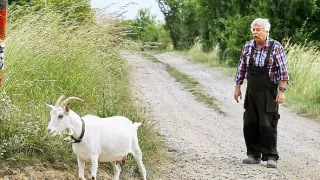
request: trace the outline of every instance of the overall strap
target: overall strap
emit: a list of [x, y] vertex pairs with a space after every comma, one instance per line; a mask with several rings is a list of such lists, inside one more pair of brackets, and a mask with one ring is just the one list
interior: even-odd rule
[[[272, 48], [273, 48], [274, 42], [275, 41], [270, 41], [270, 44], [268, 48], [267, 56], [265, 60], [264, 64], [265, 68], [268, 64]], [[249, 62], [249, 66], [252, 66], [253, 64], [254, 48], [254, 46], [252, 46], [251, 51]]]
[[273, 48], [274, 42], [275, 41], [270, 41], [270, 44], [268, 48], [267, 56], [265, 60], [264, 67], [267, 67], [269, 60], [272, 48]]
[[249, 62], [249, 66], [252, 66], [253, 64], [253, 60], [254, 50], [254, 46], [252, 46], [251, 51]]

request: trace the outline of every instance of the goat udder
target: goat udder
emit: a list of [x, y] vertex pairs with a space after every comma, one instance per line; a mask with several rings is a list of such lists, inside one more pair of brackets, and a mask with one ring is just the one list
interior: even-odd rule
[[[123, 156], [121, 162], [124, 164], [125, 164], [127, 160], [127, 156]], [[117, 165], [118, 163], [119, 165], [120, 161], [116, 161]]]

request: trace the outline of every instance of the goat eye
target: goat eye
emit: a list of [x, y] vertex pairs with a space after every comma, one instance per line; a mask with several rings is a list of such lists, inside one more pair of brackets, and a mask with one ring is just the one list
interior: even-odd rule
[[58, 117], [59, 119], [63, 118], [63, 115], [59, 115]]

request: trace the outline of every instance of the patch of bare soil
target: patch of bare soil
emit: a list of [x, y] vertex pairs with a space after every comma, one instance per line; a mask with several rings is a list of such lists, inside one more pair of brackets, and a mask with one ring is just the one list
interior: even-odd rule
[[[140, 98], [150, 110], [152, 116], [160, 132], [165, 138], [169, 147], [169, 152], [175, 160], [167, 169], [167, 173], [162, 175], [161, 179], [197, 179], [289, 179], [320, 179], [320, 124], [298, 115], [283, 106], [280, 107], [281, 118], [278, 127], [278, 149], [280, 157], [277, 169], [266, 168], [266, 161], [259, 165], [245, 165], [240, 161], [246, 157], [246, 151], [242, 128], [243, 102], [237, 104], [233, 98], [235, 84], [232, 78], [224, 76], [217, 70], [195, 63], [180, 55], [170, 53], [158, 54], [156, 58], [195, 79], [206, 88], [206, 92], [218, 99], [222, 109], [227, 115], [223, 116], [204, 104], [196, 101], [194, 96], [166, 72], [164, 65], [147, 60], [137, 53], [123, 53], [132, 69], [132, 86], [137, 92], [136, 96]], [[246, 88], [242, 87], [243, 96]]]
[[[51, 168], [46, 168], [42, 166], [28, 166], [30, 167], [18, 168], [5, 168], [0, 170], [0, 180], [74, 180], [78, 179], [78, 176], [77, 171], [78, 173], [77, 167], [71, 168], [69, 168], [65, 170], [59, 170]], [[106, 169], [100, 167], [98, 172], [99, 176], [99, 180], [111, 180], [111, 178], [108, 174]], [[89, 168], [86, 168], [85, 175], [87, 179], [90, 179], [90, 172]]]

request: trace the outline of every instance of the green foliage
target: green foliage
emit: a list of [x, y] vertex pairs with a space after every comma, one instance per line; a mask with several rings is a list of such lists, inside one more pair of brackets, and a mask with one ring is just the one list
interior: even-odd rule
[[168, 30], [171, 38], [174, 49], [179, 49], [180, 47], [179, 45], [181, 37], [181, 28], [180, 28], [182, 16], [181, 18], [181, 14], [183, 1], [175, 0], [155, 0], [158, 2], [160, 9], [164, 15], [165, 17], [166, 24], [165, 25], [166, 30]]
[[140, 40], [144, 42], [157, 42], [159, 38], [158, 32], [157, 31], [156, 16], [152, 16], [149, 9], [141, 9], [138, 14], [135, 20], [135, 24], [138, 28], [136, 29], [137, 37]]
[[182, 18], [180, 23], [181, 23], [179, 27], [180, 27], [181, 37], [179, 44], [179, 48], [186, 49], [190, 48], [196, 42], [196, 38], [200, 35], [199, 29], [198, 28], [194, 28], [198, 26], [197, 15], [196, 10], [195, 12], [196, 6], [196, 2], [195, 4], [194, 0], [189, 0], [182, 4], [182, 8], [181, 15], [183, 18]]
[[255, 2], [255, 6], [254, 10], [256, 11], [258, 16], [267, 17], [270, 21], [272, 26], [271, 30], [271, 34], [274, 39], [281, 40], [284, 36], [288, 36], [291, 38], [291, 42], [298, 42], [302, 43], [306, 40], [303, 34], [299, 33], [301, 31], [310, 32], [316, 29], [312, 24], [317, 22], [311, 22], [309, 19], [315, 15], [318, 8], [315, 0], [297, 0], [293, 1], [289, 0], [285, 0], [283, 1], [260, 1]]
[[158, 49], [170, 49], [170, 48], [172, 45], [172, 40], [170, 39], [170, 35], [168, 31], [166, 30], [164, 25], [163, 24], [159, 24], [158, 27], [157, 31], [159, 36], [159, 40], [157, 41], [161, 44], [156, 45], [160, 48]]
[[250, 34], [250, 24], [257, 17], [270, 19], [271, 25], [270, 37], [281, 42], [284, 37], [288, 37], [291, 43], [313, 43], [315, 46], [320, 44], [320, 0], [284, 0], [280, 1], [276, 0], [258, 1], [230, 0], [231, 1], [215, 0], [185, 0], [181, 1], [173, 0], [157, 0], [159, 6], [166, 18], [166, 26], [170, 33], [175, 49], [188, 49], [199, 39], [205, 52], [209, 52], [214, 46], [214, 44], [219, 44], [222, 52], [220, 55], [221, 61], [231, 65], [236, 64], [240, 55], [241, 50], [245, 43], [251, 39]]
[[225, 49], [224, 53], [225, 57], [222, 58], [226, 59], [226, 63], [233, 66], [237, 64], [239, 60], [239, 55], [240, 55], [244, 45], [251, 37], [251, 34], [249, 30], [248, 30], [252, 21], [254, 18], [250, 16], [240, 16], [239, 14], [222, 21], [225, 26], [225, 30], [221, 32], [220, 36], [221, 38], [221, 43], [225, 44], [226, 49]]
[[156, 16], [150, 14], [150, 10], [148, 9], [140, 9], [137, 16], [134, 21], [127, 21], [128, 25], [129, 23], [129, 29], [134, 32], [126, 36], [143, 44], [143, 48], [151, 48], [166, 49], [167, 47], [171, 42], [168, 32], [164, 29], [164, 25], [159, 22], [156, 21]]

